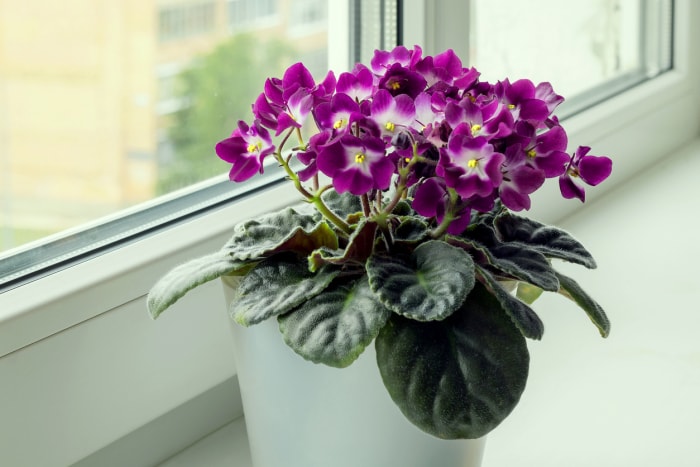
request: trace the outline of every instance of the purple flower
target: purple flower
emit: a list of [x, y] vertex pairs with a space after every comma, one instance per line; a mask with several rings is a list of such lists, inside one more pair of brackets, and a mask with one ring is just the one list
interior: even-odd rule
[[[412, 208], [419, 214], [424, 217], [429, 218], [434, 217], [438, 223], [442, 223], [449, 205], [449, 195], [444, 180], [440, 178], [433, 177], [427, 179], [420, 184], [416, 190], [412, 204]], [[467, 203], [459, 208], [453, 215], [455, 216], [447, 230], [447, 233], [457, 235], [463, 232], [468, 226], [470, 221], [471, 209]]]
[[357, 102], [360, 102], [369, 98], [374, 90], [373, 86], [374, 78], [371, 71], [367, 68], [363, 66], [359, 66], [352, 72], [346, 72], [341, 74], [338, 79], [337, 84], [335, 89], [337, 93], [346, 94]]
[[348, 126], [358, 119], [362, 117], [359, 104], [353, 98], [346, 94], [338, 93], [333, 96], [329, 102], [318, 104], [315, 115], [317, 122], [322, 129], [331, 130], [337, 134], [342, 134], [347, 131]]
[[409, 127], [413, 122], [416, 110], [413, 99], [403, 94], [394, 97], [386, 90], [380, 89], [374, 95], [371, 106], [371, 118], [377, 125], [381, 129], [382, 135], [392, 137], [394, 133], [402, 127]]
[[560, 126], [555, 126], [545, 132], [535, 136], [534, 128], [531, 132], [530, 142], [524, 150], [528, 163], [538, 169], [544, 171], [546, 178], [558, 177], [563, 174], [570, 159], [569, 155], [565, 152], [568, 144], [568, 138], [564, 129]]
[[597, 185], [606, 179], [610, 174], [612, 170], [612, 162], [610, 158], [603, 156], [599, 156], [587, 155], [591, 147], [579, 146], [570, 161], [565, 173], [559, 177], [559, 181], [560, 189], [563, 196], [568, 199], [577, 198], [584, 203], [585, 199], [585, 191], [583, 186], [577, 182], [578, 179], [591, 186]]
[[274, 151], [268, 131], [256, 120], [250, 128], [245, 122], [240, 121], [230, 137], [218, 143], [215, 148], [217, 155], [223, 160], [232, 164], [229, 174], [230, 180], [237, 182], [245, 181], [257, 173], [262, 173], [262, 167], [263, 159]]
[[499, 188], [499, 196], [503, 204], [510, 209], [514, 211], [528, 210], [531, 206], [531, 201], [529, 195], [541, 187], [545, 180], [545, 172], [527, 164], [526, 158], [522, 156], [523, 151], [519, 145], [516, 144], [508, 147], [505, 153], [505, 159], [502, 170], [503, 178]]
[[425, 90], [427, 82], [420, 74], [402, 66], [398, 63], [395, 63], [387, 70], [383, 77], [380, 78], [378, 85], [379, 89], [385, 89], [395, 96], [402, 94], [406, 94], [412, 98], [414, 98], [423, 91]]
[[313, 97], [306, 88], [298, 88], [296, 92], [290, 96], [287, 102], [286, 111], [282, 112], [278, 115], [276, 131], [276, 136], [280, 135], [281, 133], [289, 128], [301, 128], [307, 116], [311, 111], [313, 104]]
[[483, 137], [472, 138], [470, 125], [461, 124], [452, 133], [446, 147], [441, 149], [439, 163], [436, 173], [444, 177], [447, 185], [455, 189], [462, 198], [467, 199], [473, 196], [484, 197], [490, 195], [501, 182], [502, 178], [500, 167], [505, 157], [502, 153], [495, 152], [494, 147]]
[[331, 131], [325, 131], [323, 132], [317, 133], [310, 137], [309, 142], [306, 148], [296, 154], [297, 159], [307, 167], [297, 172], [297, 174], [301, 181], [306, 181], [318, 173], [318, 170], [316, 161], [318, 154], [329, 142], [332, 136]]
[[495, 91], [502, 103], [506, 105], [513, 113], [516, 120], [520, 119], [531, 123], [534, 127], [538, 128], [543, 121], [549, 116], [550, 112], [547, 103], [540, 99], [536, 98], [536, 89], [534, 85], [530, 80], [524, 79], [518, 80], [511, 84], [509, 80], [506, 79], [495, 86]]
[[426, 80], [429, 87], [442, 82], [451, 85], [456, 79], [461, 77], [464, 73], [461, 61], [452, 48], [434, 56], [426, 56], [416, 64], [416, 69]]
[[327, 176], [331, 177], [334, 188], [339, 193], [349, 192], [357, 196], [363, 195], [374, 189], [385, 190], [389, 187], [395, 168], [394, 163], [385, 155], [385, 144], [381, 139], [370, 136], [362, 138], [347, 134], [337, 141], [323, 148], [319, 154], [316, 161], [318, 169]]
[[375, 50], [373, 57], [370, 63], [373, 72], [380, 76], [384, 74], [388, 68], [395, 64], [399, 64], [401, 67], [405, 67], [410, 69], [414, 69], [417, 63], [421, 59], [422, 53], [422, 49], [416, 45], [412, 51], [403, 46], [397, 46], [391, 51]]

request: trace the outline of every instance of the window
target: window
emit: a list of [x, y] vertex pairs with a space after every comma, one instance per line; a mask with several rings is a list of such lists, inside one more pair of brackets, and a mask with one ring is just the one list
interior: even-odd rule
[[[90, 253], [114, 247], [181, 216], [182, 220], [207, 205], [217, 206], [225, 195], [235, 196], [236, 189], [224, 182], [227, 165], [213, 156], [213, 144], [229, 135], [238, 120], [246, 118], [266, 76], [278, 76], [289, 64], [308, 58], [313, 72], [325, 73], [327, 52], [326, 2], [314, 3], [285, 0], [153, 0], [131, 3], [40, 0], [31, 7], [13, 1], [0, 4], [0, 29], [3, 33], [5, 47], [0, 50], [0, 158], [0, 287], [29, 279], [52, 265], [65, 265]], [[289, 40], [290, 27], [300, 16], [315, 24], [303, 40]], [[194, 209], [192, 196], [199, 198]]]
[[[122, 16], [97, 7], [85, 10], [79, 0], [66, 1], [61, 22], [53, 21], [48, 0], [47, 7], [42, 16], [25, 7], [3, 4], [0, 19], [8, 41], [19, 49], [44, 49], [57, 42], [64, 55], [59, 61], [6, 49], [0, 57], [0, 103], [5, 110], [0, 117], [0, 159], [3, 168], [0, 194], [0, 260], [3, 270], [0, 285], [17, 284], [53, 265], [62, 265], [110, 249], [200, 212], [207, 206], [218, 206], [231, 196], [242, 196], [246, 188], [225, 184], [226, 165], [211, 156], [213, 143], [227, 134], [240, 116], [247, 115], [252, 96], [260, 91], [260, 82], [293, 61], [303, 59], [318, 78], [328, 67], [327, 42], [350, 41], [348, 61], [368, 60], [375, 48], [388, 48], [399, 42], [422, 45], [428, 54], [451, 47], [493, 79], [522, 76], [552, 80], [560, 93], [567, 95], [570, 114], [670, 68], [672, 53], [670, 38], [673, 2], [666, 0], [599, 0], [577, 4], [575, 15], [555, 0], [537, 0], [527, 8], [512, 0], [441, 0], [350, 0], [333, 2], [314, 0], [175, 0], [122, 5]], [[330, 38], [324, 29], [290, 40], [296, 25], [319, 26], [330, 10], [352, 15], [353, 25], [345, 36], [339, 22]], [[575, 55], [590, 73], [577, 73], [561, 61]], [[46, 35], [27, 36], [16, 24], [32, 24]], [[563, 40], [567, 33], [579, 43], [578, 48], [557, 49]], [[46, 153], [39, 141], [50, 141], [50, 155], [37, 164], [33, 155]], [[558, 19], [540, 25], [545, 11]], [[113, 32], [103, 24], [113, 24], [125, 34]], [[335, 48], [331, 60], [346, 56]], [[118, 59], [107, 53], [119, 50]]]
[[161, 41], [177, 40], [199, 35], [203, 35], [212, 31], [215, 26], [215, 2], [210, 2], [195, 4], [182, 4], [164, 7], [159, 10], [159, 37]]

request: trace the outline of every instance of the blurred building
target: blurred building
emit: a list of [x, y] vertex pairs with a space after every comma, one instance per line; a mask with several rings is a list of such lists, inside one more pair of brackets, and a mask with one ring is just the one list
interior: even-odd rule
[[326, 44], [326, 0], [32, 0], [0, 0], [0, 251], [39, 236], [91, 220], [153, 197], [158, 170], [157, 151], [167, 137], [168, 115], [185, 105], [173, 92], [176, 77], [199, 54], [205, 53], [233, 34], [249, 32], [290, 37], [309, 63], [325, 66]]

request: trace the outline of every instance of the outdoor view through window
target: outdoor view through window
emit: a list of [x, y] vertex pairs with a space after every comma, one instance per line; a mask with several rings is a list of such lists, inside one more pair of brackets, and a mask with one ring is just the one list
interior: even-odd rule
[[215, 143], [229, 135], [238, 119], [247, 119], [255, 96], [261, 92], [265, 77], [278, 75], [292, 63], [302, 60], [318, 79], [327, 71], [327, 0], [8, 0], [0, 2], [0, 252], [73, 226], [77, 226], [176, 189], [227, 171], [227, 164], [219, 161], [212, 150]]
[[[65, 229], [80, 225], [228, 171], [228, 165], [214, 156], [213, 145], [230, 134], [239, 119], [251, 121], [250, 105], [262, 89], [265, 77], [278, 76], [291, 64], [301, 60], [319, 80], [326, 74], [328, 62], [328, 0], [0, 0], [0, 258], [12, 248]], [[583, 101], [582, 108], [670, 67], [670, 33], [664, 37], [664, 24], [670, 32], [671, 0], [592, 0], [584, 2], [553, 0], [464, 0], [463, 14], [470, 38], [452, 47], [459, 51], [467, 66], [477, 66], [485, 80], [530, 78], [534, 81], [551, 81], [556, 91], [566, 96], [568, 102]], [[396, 0], [353, 0], [353, 45], [366, 63], [384, 35], [385, 48], [394, 46], [387, 34], [396, 23]], [[402, 14], [426, 17], [423, 13], [405, 9]], [[437, 8], [444, 3], [427, 1], [426, 8]]]

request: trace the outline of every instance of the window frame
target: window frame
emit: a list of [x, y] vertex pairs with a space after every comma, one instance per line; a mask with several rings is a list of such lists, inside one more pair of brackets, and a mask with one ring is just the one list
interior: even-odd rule
[[[0, 294], [0, 359], [102, 315], [134, 301], [142, 302], [151, 285], [165, 272], [178, 264], [216, 249], [228, 238], [232, 224], [260, 213], [259, 205], [268, 210], [279, 209], [299, 199], [291, 184], [278, 184], [251, 195], [129, 243], [100, 255]], [[534, 201], [532, 215], [548, 222], [553, 222], [589, 205], [644, 168], [660, 161], [667, 154], [697, 137], [700, 131], [700, 93], [694, 83], [700, 82], [700, 55], [692, 52], [692, 44], [700, 43], [700, 28], [691, 28], [691, 24], [700, 24], [700, 3], [689, 0], [676, 0], [674, 20], [674, 69], [572, 117], [566, 123], [571, 145], [591, 144], [597, 152], [615, 155], [615, 170], [611, 180], [591, 193], [585, 206], [574, 200], [556, 200], [546, 192]], [[329, 15], [334, 22], [328, 50], [342, 51], [331, 55], [330, 66], [336, 70], [345, 69], [349, 55], [349, 22], [343, 17], [348, 7], [348, 0], [332, 0], [329, 6]], [[449, 14], [450, 0], [431, 2], [424, 0], [404, 0], [404, 13], [412, 7], [425, 9], [428, 5], [440, 7], [424, 17], [434, 21], [439, 20], [440, 14]], [[404, 22], [404, 31], [411, 31], [412, 36], [404, 36], [406, 44], [421, 43], [420, 26], [410, 28]], [[195, 341], [206, 341], [210, 336], [189, 334], [183, 331], [183, 336], [173, 336], [189, 346]], [[144, 308], [144, 327], [152, 326]], [[209, 298], [208, 306], [220, 302], [220, 297]], [[196, 312], [201, 310], [174, 310], [168, 313]], [[183, 392], [181, 396], [184, 403], [192, 394]], [[128, 347], [131, 336], [124, 335], [124, 345]], [[139, 361], [130, 361], [123, 366], [139, 365]], [[405, 21], [417, 21], [405, 16]], [[111, 367], [105, 366], [105, 371], [112, 371]], [[111, 399], [121, 397], [116, 393]]]

